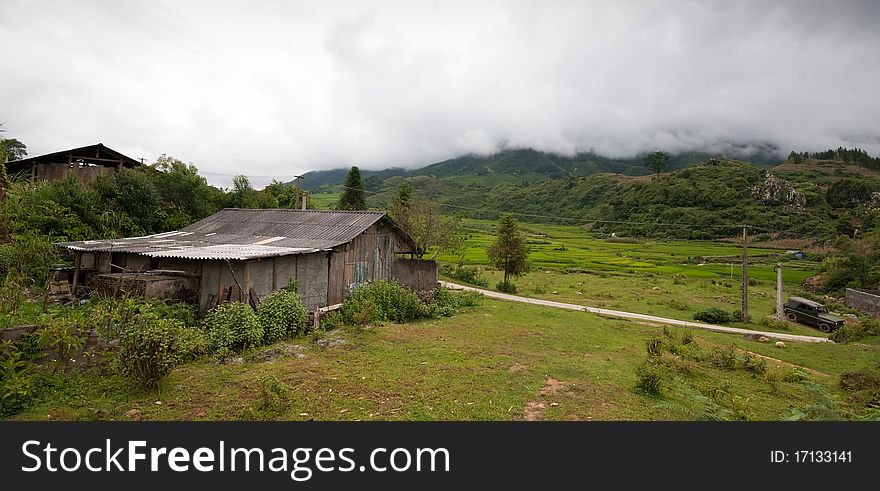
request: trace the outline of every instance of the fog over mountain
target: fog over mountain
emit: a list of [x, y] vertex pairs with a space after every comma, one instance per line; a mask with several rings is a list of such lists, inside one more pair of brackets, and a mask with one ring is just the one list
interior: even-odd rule
[[[228, 184], [233, 173], [286, 178], [301, 172], [356, 164], [369, 169], [419, 166], [468, 153], [489, 154], [503, 148], [530, 148], [567, 155], [588, 151], [621, 159], [652, 150], [748, 153], [753, 147], [785, 154], [792, 149], [815, 150], [853, 145], [880, 154], [880, 64], [880, 3], [800, 1], [483, 2], [129, 1], [3, 1], [0, 5], [0, 45], [4, 46], [4, 68], [0, 83], [0, 119], [9, 136], [24, 141], [33, 155], [100, 141], [135, 158], [154, 159], [163, 152], [194, 163], [216, 184]], [[269, 178], [253, 177], [257, 186]]]

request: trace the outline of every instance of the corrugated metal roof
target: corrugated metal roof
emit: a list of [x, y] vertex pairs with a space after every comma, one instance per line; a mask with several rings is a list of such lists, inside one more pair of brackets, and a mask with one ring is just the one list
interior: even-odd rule
[[162, 257], [192, 259], [235, 259], [240, 260], [316, 252], [320, 250], [327, 250], [350, 241], [385, 216], [385, 212], [273, 209], [226, 209], [180, 230], [145, 236], [120, 239], [83, 241], [63, 243], [59, 246], [78, 251], [107, 251], [135, 253], [153, 257]]

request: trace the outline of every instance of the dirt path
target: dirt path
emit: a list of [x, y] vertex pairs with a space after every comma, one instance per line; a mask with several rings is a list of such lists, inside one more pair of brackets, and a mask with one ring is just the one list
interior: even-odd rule
[[681, 327], [690, 327], [731, 334], [764, 336], [779, 340], [820, 343], [830, 341], [824, 337], [790, 334], [765, 331], [759, 331], [679, 320], [643, 314], [605, 309], [538, 299], [528, 298], [472, 287], [441, 281], [441, 285], [447, 288], [457, 290], [464, 290], [478, 292], [488, 297], [498, 299], [571, 310], [589, 312], [604, 316], [652, 322]]

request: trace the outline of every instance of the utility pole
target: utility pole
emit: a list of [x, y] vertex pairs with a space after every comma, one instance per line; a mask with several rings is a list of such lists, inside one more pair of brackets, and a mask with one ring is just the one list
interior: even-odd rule
[[749, 322], [748, 303], [748, 264], [747, 260], [748, 226], [743, 225], [742, 248], [742, 300], [741, 304], [742, 322]]
[[782, 287], [782, 264], [778, 263], [776, 268], [777, 274], [776, 304], [776, 317], [778, 321], [782, 321], [783, 319]]

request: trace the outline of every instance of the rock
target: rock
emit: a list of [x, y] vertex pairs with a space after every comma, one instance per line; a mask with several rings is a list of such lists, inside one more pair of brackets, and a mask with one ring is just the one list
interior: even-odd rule
[[806, 198], [804, 194], [794, 189], [793, 185], [788, 181], [779, 178], [768, 172], [765, 181], [761, 184], [754, 187], [752, 191], [753, 195], [759, 199], [763, 205], [771, 206], [776, 205], [785, 205], [786, 211], [791, 212], [800, 213], [804, 211], [806, 206]]
[[243, 364], [244, 362], [243, 357], [236, 357], [236, 358], [231, 359], [232, 363], [239, 364]]
[[132, 420], [139, 421], [141, 420], [141, 412], [137, 409], [130, 409], [124, 413], [124, 416]]
[[775, 347], [780, 348], [785, 348], [785, 343], [781, 341], [777, 341], [775, 344]]
[[306, 357], [306, 355], [302, 353], [298, 353], [296, 356], [296, 358], [301, 359], [305, 359]]
[[550, 293], [555, 295], [560, 293], [557, 291], [553, 291]]
[[318, 346], [323, 348], [328, 346], [329, 342], [327, 339], [319, 339], [315, 342]]
[[758, 340], [760, 342], [765, 343], [769, 342], [769, 338], [765, 336], [760, 336]]

